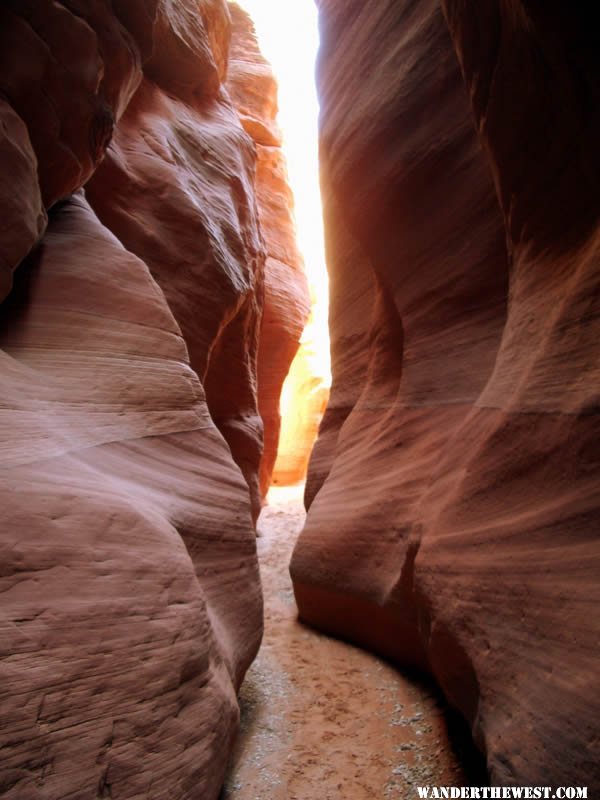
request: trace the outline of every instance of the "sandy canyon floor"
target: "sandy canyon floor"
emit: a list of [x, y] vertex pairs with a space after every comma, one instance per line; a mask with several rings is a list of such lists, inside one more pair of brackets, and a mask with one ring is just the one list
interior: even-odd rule
[[288, 566], [294, 543], [303, 523], [302, 486], [272, 489], [259, 521], [258, 547], [265, 598], [265, 633], [262, 647], [241, 688], [242, 725], [221, 800], [401, 800], [418, 797], [417, 785], [464, 785], [466, 779], [448, 735], [444, 708], [433, 689], [407, 677], [379, 658], [305, 627], [298, 621]]

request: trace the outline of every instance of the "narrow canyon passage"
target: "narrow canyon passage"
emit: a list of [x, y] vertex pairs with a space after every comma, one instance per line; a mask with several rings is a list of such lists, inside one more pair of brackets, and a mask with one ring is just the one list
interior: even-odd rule
[[[460, 795], [501, 797], [600, 798], [600, 357], [600, 42], [589, 4], [502, 0], [297, 0], [106, 0], [0, 1], [0, 800], [416, 800], [419, 786], [474, 787]], [[427, 680], [405, 670], [411, 665], [427, 671]]]
[[355, 800], [413, 797], [419, 785], [460, 785], [465, 779], [448, 739], [443, 709], [429, 688], [407, 678], [374, 655], [322, 635], [299, 623], [288, 568], [291, 552], [305, 515], [302, 503], [302, 486], [273, 488], [259, 520], [258, 548], [265, 601], [265, 632], [262, 647], [243, 684], [240, 695], [242, 723], [221, 800], [339, 800], [346, 797]]

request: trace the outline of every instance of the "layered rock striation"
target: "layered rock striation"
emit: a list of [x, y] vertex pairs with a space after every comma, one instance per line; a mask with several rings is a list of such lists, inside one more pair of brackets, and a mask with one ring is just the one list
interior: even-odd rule
[[[111, 797], [216, 798], [239, 717], [236, 690], [259, 645], [262, 629], [262, 603], [253, 522], [261, 505], [258, 476], [263, 437], [257, 390], [266, 251], [261, 226], [269, 226], [271, 209], [262, 203], [259, 221], [255, 147], [229, 97], [226, 81], [232, 25], [228, 6], [220, 0], [83, 3], [73, 0], [49, 3], [6, 1], [0, 9], [0, 348], [1, 525], [0, 530], [0, 794], [7, 798]], [[300, 278], [296, 306], [305, 304]]]
[[99, 222], [81, 195], [53, 208], [44, 240], [17, 272], [15, 288], [2, 309], [2, 476], [2, 615], [0, 624], [2, 691], [2, 756], [0, 786], [4, 797], [50, 798], [84, 796], [166, 797], [216, 796], [239, 713], [234, 693], [258, 646], [261, 629], [261, 597], [247, 487], [209, 413], [201, 383], [189, 363], [182, 333], [145, 264], [130, 252]]
[[288, 182], [281, 133], [277, 125], [277, 85], [271, 68], [260, 52], [253, 24], [248, 14], [235, 3], [230, 3], [233, 26], [232, 43], [227, 84], [245, 130], [255, 141], [257, 157], [256, 187], [260, 222], [266, 249], [264, 288], [264, 304], [258, 358], [258, 405], [264, 428], [264, 450], [260, 468], [260, 491], [264, 498], [270, 485], [276, 460], [281, 427], [280, 398], [284, 381], [299, 347], [301, 336], [309, 315], [310, 297], [302, 257], [297, 247], [293, 211], [293, 198]]
[[375, 5], [320, 0], [321, 46], [318, 69], [321, 104], [321, 155], [331, 289], [333, 388], [307, 481], [308, 520], [293, 555], [291, 570], [301, 617], [317, 627], [372, 648], [402, 664], [428, 669], [470, 724], [476, 743], [485, 751], [493, 784], [598, 786], [598, 588], [598, 334], [600, 195], [598, 183], [599, 62], [587, 11], [550, 3], [388, 0]]

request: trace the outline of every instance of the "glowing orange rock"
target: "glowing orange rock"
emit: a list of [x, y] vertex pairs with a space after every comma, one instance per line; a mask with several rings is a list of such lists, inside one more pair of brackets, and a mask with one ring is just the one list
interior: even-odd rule
[[280, 406], [282, 421], [277, 457], [273, 472], [273, 484], [290, 485], [305, 479], [312, 448], [329, 398], [329, 387], [327, 378], [323, 376], [319, 361], [319, 342], [315, 341], [313, 324], [309, 320], [301, 343], [290, 369], [282, 390]]
[[[264, 306], [258, 355], [258, 405], [264, 427], [264, 447], [259, 476], [261, 495], [265, 496], [271, 482], [280, 433], [281, 418], [279, 404], [283, 383], [299, 345], [301, 335], [310, 310], [308, 286], [302, 256], [298, 249], [293, 214], [293, 197], [288, 181], [285, 159], [281, 145], [281, 135], [276, 122], [277, 110], [277, 85], [270, 66], [260, 52], [252, 21], [246, 12], [232, 2], [230, 8], [233, 23], [228, 86], [246, 132], [254, 139], [257, 155], [256, 187], [260, 222], [267, 255], [264, 278]], [[307, 444], [306, 460], [311, 445]]]

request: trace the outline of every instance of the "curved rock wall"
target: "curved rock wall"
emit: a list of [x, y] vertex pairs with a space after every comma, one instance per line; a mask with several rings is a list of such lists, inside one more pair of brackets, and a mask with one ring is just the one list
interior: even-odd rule
[[258, 359], [258, 405], [264, 426], [264, 451], [260, 467], [260, 493], [265, 496], [271, 482], [277, 453], [281, 426], [280, 399], [283, 383], [299, 346], [300, 338], [309, 314], [310, 300], [303, 260], [296, 243], [292, 193], [289, 187], [280, 131], [277, 126], [277, 85], [270, 66], [260, 52], [253, 24], [248, 14], [235, 3], [230, 3], [233, 26], [231, 55], [228, 76], [228, 86], [244, 127], [256, 144], [257, 170], [256, 184], [259, 215], [267, 256], [265, 265], [264, 304]]
[[[0, 794], [7, 798], [111, 797], [214, 798], [218, 794], [239, 714], [235, 692], [260, 643], [262, 604], [252, 516], [258, 514], [262, 428], [257, 399], [257, 365], [263, 298], [265, 249], [256, 204], [256, 154], [224, 87], [231, 33], [229, 8], [220, 0], [114, 0], [109, 4], [64, 0], [52, 3], [6, 1], [0, 9], [0, 300], [0, 396], [0, 491], [3, 516], [0, 532]], [[297, 307], [304, 307], [302, 283], [298, 281]], [[261, 204], [261, 220], [268, 223], [271, 209]]]
[[247, 488], [209, 414], [197, 375], [191, 370], [182, 334], [147, 267], [102, 226], [81, 196], [53, 209], [44, 242], [17, 271], [17, 286], [2, 308], [2, 500], [1, 733], [3, 749], [0, 788], [5, 797], [57, 798], [69, 796], [184, 797], [217, 795], [238, 715], [235, 690], [257, 649], [262, 624], [260, 590]]
[[190, 363], [205, 385], [211, 415], [228, 443], [251, 488], [255, 517], [260, 507], [257, 478], [262, 446], [262, 426], [257, 409], [255, 377], [261, 307], [264, 256], [254, 196], [254, 151], [223, 91], [196, 106], [170, 94], [167, 87], [145, 78], [116, 130], [110, 149], [85, 191], [100, 220], [116, 234], [128, 249], [143, 259], [161, 288], [187, 342]]
[[313, 457], [307, 488], [309, 514], [290, 567], [301, 617], [322, 629], [373, 648], [398, 661], [431, 670], [452, 704], [464, 714], [487, 757], [493, 783], [598, 786], [598, 597], [598, 375], [599, 220], [598, 153], [599, 63], [587, 11], [570, 6], [499, 0], [484, 4], [469, 0], [389, 0], [376, 4], [320, 0], [322, 46], [319, 61], [323, 181], [331, 278], [333, 394]]

